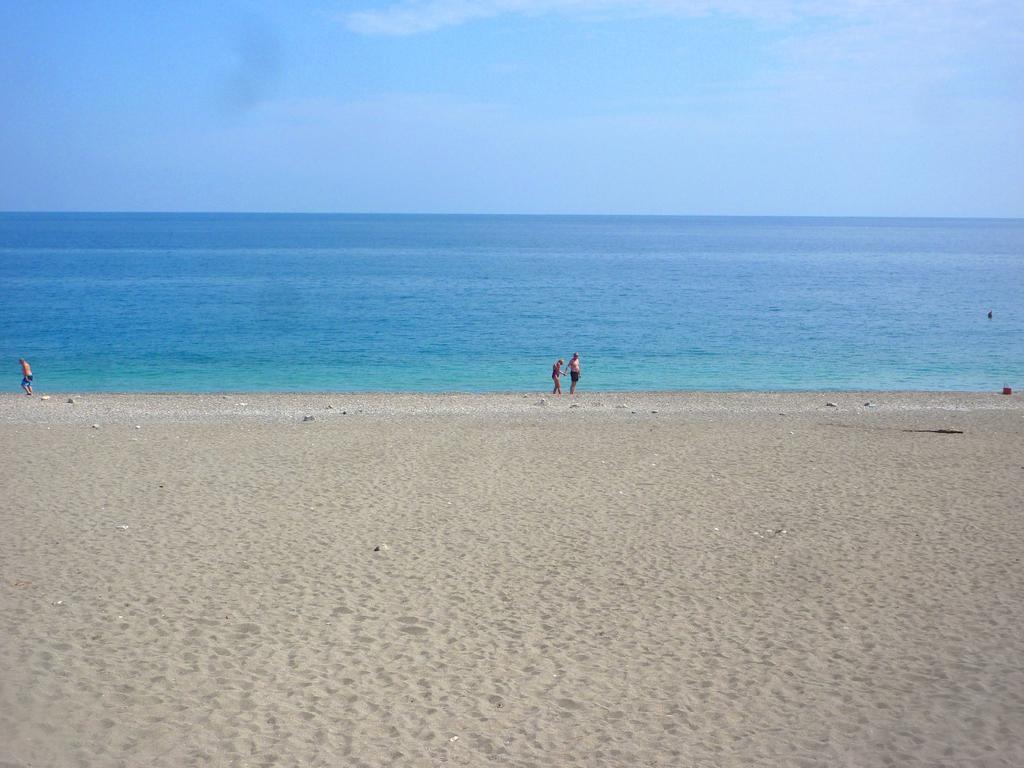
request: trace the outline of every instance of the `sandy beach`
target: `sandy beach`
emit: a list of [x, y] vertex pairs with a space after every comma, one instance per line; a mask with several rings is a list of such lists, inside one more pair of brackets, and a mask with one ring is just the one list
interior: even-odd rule
[[304, 394], [0, 396], [1, 480], [5, 501], [0, 512], [0, 766], [934, 766], [1022, 766], [1024, 755], [1024, 400], [994, 393], [628, 393], [448, 395]]

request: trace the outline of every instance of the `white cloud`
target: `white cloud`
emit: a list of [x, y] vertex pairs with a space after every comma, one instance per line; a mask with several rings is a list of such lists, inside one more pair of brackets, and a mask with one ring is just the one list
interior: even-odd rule
[[685, 17], [697, 18], [715, 15], [778, 22], [789, 22], [811, 18], [827, 18], [852, 19], [874, 12], [886, 12], [896, 4], [882, 0], [404, 0], [380, 9], [356, 11], [342, 17], [352, 31], [370, 35], [409, 35], [428, 32], [481, 19], [509, 15], [537, 16], [550, 14], [597, 19], [613, 17]]
[[[874, 88], [882, 99], [905, 88], [955, 90], [957, 75], [973, 80], [973, 88], [987, 80], [978, 70], [991, 70], [992, 91], [1020, 90], [1020, 78], [1008, 76], [1024, 57], [1024, 3], [1019, 0], [394, 0], [389, 4], [350, 13], [341, 18], [353, 32], [368, 35], [410, 36], [486, 19], [510, 16], [528, 17], [550, 15], [580, 21], [602, 21], [635, 18], [734, 18], [770, 25], [775, 57], [762, 61], [760, 75], [747, 86], [803, 92], [815, 88], [835, 93], [847, 88], [869, 99]], [[1004, 97], [1019, 102], [1022, 93], [1003, 93]]]
[[[383, 6], [354, 11], [339, 17], [352, 31], [364, 35], [410, 36], [502, 16], [536, 17], [550, 15], [585, 21], [598, 21], [637, 18], [733, 18], [794, 28], [794, 36], [828, 62], [842, 57], [850, 61], [923, 45], [927, 50], [915, 51], [919, 57], [932, 52], [940, 58], [964, 49], [993, 47], [1018, 54], [1024, 47], [1024, 3], [1019, 0], [397, 0]], [[901, 55], [915, 54], [905, 49]]]

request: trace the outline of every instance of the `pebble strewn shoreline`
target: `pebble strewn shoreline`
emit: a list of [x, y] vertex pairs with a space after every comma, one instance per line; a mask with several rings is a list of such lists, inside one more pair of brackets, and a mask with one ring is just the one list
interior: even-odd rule
[[31, 398], [13, 394], [0, 395], [0, 424], [157, 423], [291, 422], [310, 416], [317, 421], [349, 416], [520, 416], [529, 417], [574, 416], [602, 413], [614, 417], [645, 415], [794, 415], [944, 411], [1008, 410], [1024, 412], [1024, 404], [1019, 397], [992, 393], [868, 392], [621, 392], [582, 393], [574, 397], [535, 393], [221, 393], [217, 394], [39, 393]]

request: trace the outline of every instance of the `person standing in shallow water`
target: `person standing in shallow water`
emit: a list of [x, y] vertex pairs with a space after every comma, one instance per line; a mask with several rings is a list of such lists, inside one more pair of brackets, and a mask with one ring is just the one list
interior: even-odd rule
[[579, 354], [578, 352], [574, 352], [573, 356], [568, 365], [568, 369], [571, 378], [570, 395], [574, 394], [578, 382], [581, 374], [581, 370]]
[[33, 376], [29, 363], [23, 358], [19, 358], [19, 362], [22, 368], [23, 377], [22, 380], [21, 385], [27, 396], [32, 396], [33, 392], [32, 386]]
[[560, 376], [563, 374], [562, 368], [564, 360], [560, 358], [553, 366], [551, 375], [554, 383], [552, 394], [561, 394]]

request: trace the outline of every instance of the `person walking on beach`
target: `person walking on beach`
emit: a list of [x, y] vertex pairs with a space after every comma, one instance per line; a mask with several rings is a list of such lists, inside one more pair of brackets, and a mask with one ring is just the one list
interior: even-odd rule
[[567, 367], [571, 378], [570, 395], [574, 394], [578, 382], [581, 374], [581, 370], [579, 353], [575, 352]]
[[563, 367], [564, 360], [560, 358], [553, 365], [551, 376], [554, 382], [554, 386], [551, 394], [561, 394], [560, 376], [563, 374], [562, 365]]
[[21, 366], [23, 375], [21, 385], [27, 396], [32, 396], [33, 392], [32, 385], [33, 377], [30, 365], [24, 358], [19, 358], [19, 362]]

